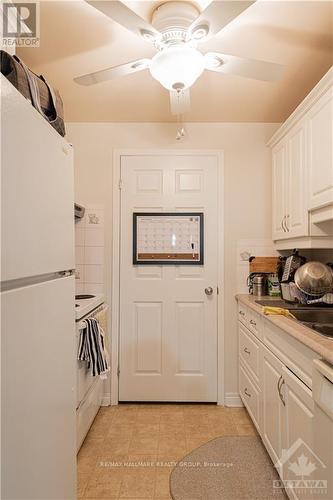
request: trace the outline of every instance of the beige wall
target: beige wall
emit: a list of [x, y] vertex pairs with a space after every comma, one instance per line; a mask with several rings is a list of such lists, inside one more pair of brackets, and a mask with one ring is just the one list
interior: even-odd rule
[[237, 349], [236, 306], [234, 297], [237, 285], [236, 273], [237, 269], [237, 242], [241, 239], [271, 239], [271, 184], [270, 151], [265, 145], [278, 127], [278, 124], [194, 123], [186, 125], [187, 136], [181, 142], [175, 140], [176, 124], [150, 123], [69, 123], [67, 127], [69, 141], [74, 144], [76, 201], [83, 204], [101, 204], [105, 205], [106, 250], [105, 277], [107, 300], [111, 300], [111, 254], [112, 232], [112, 155], [114, 149], [168, 149], [218, 149], [224, 151], [225, 169], [225, 278], [224, 283], [225, 305], [225, 392], [230, 396], [237, 393]]

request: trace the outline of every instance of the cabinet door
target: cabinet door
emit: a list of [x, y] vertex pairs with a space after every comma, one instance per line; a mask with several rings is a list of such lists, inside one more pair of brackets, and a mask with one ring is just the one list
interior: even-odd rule
[[273, 219], [272, 223], [273, 231], [273, 240], [279, 240], [289, 237], [284, 224], [286, 216], [286, 198], [288, 185], [287, 176], [287, 141], [283, 141], [273, 149], [272, 166], [272, 203]]
[[309, 186], [309, 208], [314, 209], [333, 203], [333, 145], [332, 136], [333, 132], [332, 128], [333, 112], [333, 91], [331, 88], [322, 96], [309, 112], [308, 117], [308, 154]]
[[286, 224], [288, 236], [293, 237], [308, 236], [308, 222], [307, 199], [306, 171], [305, 160], [305, 124], [301, 123], [292, 129], [288, 137], [287, 162], [287, 175], [286, 181], [288, 184], [286, 206]]
[[263, 346], [262, 351], [262, 360], [261, 362], [262, 374], [261, 378], [262, 382], [261, 390], [262, 388], [262, 430], [261, 434], [266, 447], [274, 463], [277, 463], [281, 455], [282, 443], [282, 423], [284, 416], [284, 407], [279, 394], [278, 385], [281, 380], [282, 368], [283, 366], [279, 359], [267, 349]]
[[[292, 482], [300, 480], [315, 480], [314, 472], [318, 467], [317, 458], [314, 454], [313, 447], [313, 431], [314, 403], [312, 397], [312, 391], [286, 367], [284, 366], [282, 371], [283, 381], [281, 389], [285, 403], [285, 416], [283, 424], [283, 440], [282, 445], [284, 452], [281, 458], [281, 471], [283, 480]], [[299, 490], [295, 484], [291, 497], [296, 499], [301, 498], [307, 499], [315, 498], [310, 490]]]

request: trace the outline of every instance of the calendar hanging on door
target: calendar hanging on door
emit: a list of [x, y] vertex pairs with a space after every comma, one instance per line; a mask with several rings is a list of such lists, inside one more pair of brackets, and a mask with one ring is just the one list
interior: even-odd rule
[[204, 261], [204, 243], [203, 239], [204, 223], [204, 213], [190, 213], [175, 212], [169, 213], [141, 213], [135, 212], [133, 215], [133, 265], [203, 265]]

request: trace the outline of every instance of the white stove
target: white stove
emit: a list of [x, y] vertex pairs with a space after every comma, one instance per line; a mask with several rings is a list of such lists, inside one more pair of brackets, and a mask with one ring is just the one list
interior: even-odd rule
[[[98, 377], [92, 376], [90, 369], [85, 361], [77, 361], [77, 382], [76, 386], [77, 394], [77, 407], [76, 411], [77, 421], [77, 451], [78, 451], [102, 403], [103, 393], [103, 380]], [[76, 333], [76, 348], [78, 352], [81, 331], [83, 327], [81, 320], [94, 317], [97, 311], [101, 310], [104, 303], [104, 298], [103, 294], [95, 295], [82, 294], [75, 297]]]
[[104, 303], [104, 296], [101, 294], [97, 295], [83, 294], [81, 295], [76, 295], [75, 300], [75, 309], [76, 321], [78, 321], [102, 304]]

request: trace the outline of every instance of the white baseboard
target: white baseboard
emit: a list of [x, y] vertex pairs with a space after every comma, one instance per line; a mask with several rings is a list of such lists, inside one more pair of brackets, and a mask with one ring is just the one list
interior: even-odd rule
[[111, 404], [111, 397], [110, 393], [105, 393], [102, 398], [101, 405], [102, 406], [110, 406]]
[[[238, 393], [226, 393], [225, 398], [225, 406], [230, 407], [242, 407], [244, 406], [240, 397]], [[111, 404], [111, 394], [109, 393], [105, 393], [102, 398], [101, 405], [102, 406], [110, 406]]]
[[240, 397], [238, 393], [226, 393], [225, 396], [225, 406], [230, 407], [242, 407], [244, 406]]

